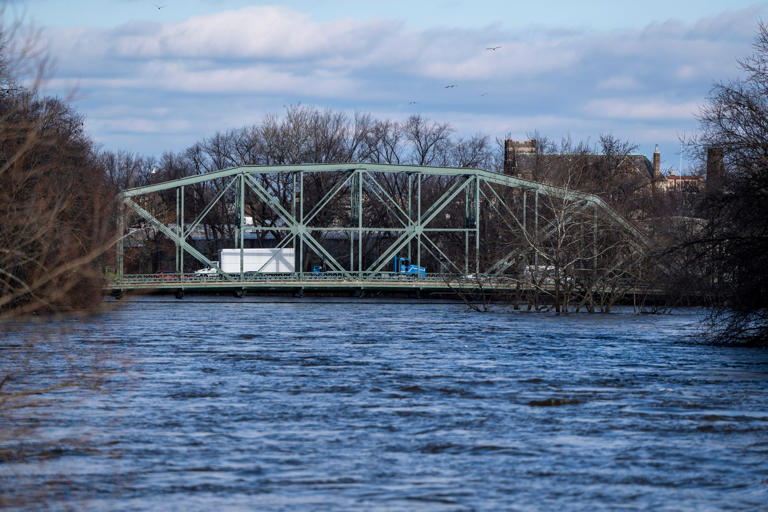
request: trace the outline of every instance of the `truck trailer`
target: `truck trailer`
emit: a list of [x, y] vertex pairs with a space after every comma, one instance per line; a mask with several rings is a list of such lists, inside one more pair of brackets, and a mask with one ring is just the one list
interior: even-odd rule
[[[295, 248], [284, 248], [280, 249], [272, 248], [247, 248], [242, 250], [243, 256], [243, 272], [282, 273], [288, 273], [295, 272]], [[241, 249], [221, 249], [219, 261], [221, 270], [226, 273], [241, 273], [240, 263]]]

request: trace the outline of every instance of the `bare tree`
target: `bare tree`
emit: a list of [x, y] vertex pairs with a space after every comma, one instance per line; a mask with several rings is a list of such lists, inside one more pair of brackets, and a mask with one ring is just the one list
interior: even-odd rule
[[[104, 267], [111, 262], [105, 254], [115, 240], [114, 195], [118, 187], [130, 186], [136, 165], [124, 156], [119, 163], [98, 157], [84, 132], [82, 118], [62, 99], [41, 96], [37, 88], [47, 74], [47, 58], [36, 51], [35, 41], [17, 27], [0, 25], [0, 342], [3, 354], [0, 360], [0, 465], [10, 471], [15, 463], [46, 462], [54, 447], [83, 444], [83, 439], [69, 432], [67, 440], [38, 432], [35, 425], [48, 414], [61, 412], [54, 393], [67, 389], [83, 393], [100, 385], [104, 377], [97, 355], [80, 353], [67, 339], [64, 324], [56, 326], [38, 320], [95, 312], [103, 307], [102, 289], [105, 282]], [[49, 507], [45, 482], [25, 487], [23, 471], [16, 476], [13, 488], [0, 488], [0, 508]]]
[[493, 167], [493, 153], [490, 147], [489, 138], [481, 134], [477, 134], [467, 139], [461, 139], [453, 141], [449, 157], [449, 165], [455, 167], [463, 167], [489, 169]]
[[768, 208], [768, 79], [768, 25], [759, 23], [753, 54], [739, 61], [745, 78], [716, 84], [699, 116], [703, 131], [697, 147], [702, 156], [711, 148], [721, 149], [725, 172], [724, 176], [707, 176], [713, 181], [702, 203], [699, 216], [704, 219], [703, 224], [668, 253], [670, 261], [684, 261], [679, 271], [680, 284], [708, 299], [711, 306], [711, 320], [708, 330], [718, 341], [768, 345]]
[[120, 191], [130, 188], [149, 184], [152, 179], [152, 172], [157, 169], [156, 161], [152, 158], [148, 158], [132, 153], [124, 151], [112, 152], [105, 151], [96, 154], [97, 165], [101, 167], [108, 183], [113, 189]]
[[368, 149], [368, 160], [374, 163], [391, 164], [400, 164], [402, 159], [404, 137], [400, 123], [389, 121], [374, 121], [365, 142], [365, 144]]
[[60, 100], [39, 97], [33, 90], [7, 88], [0, 96], [0, 216], [0, 319], [40, 311], [59, 311], [100, 304], [104, 262], [100, 259], [114, 235], [112, 218], [114, 190], [106, 180], [98, 161], [91, 153], [91, 143], [82, 130], [82, 118]]
[[452, 128], [446, 123], [431, 122], [419, 115], [414, 115], [409, 117], [402, 127], [404, 137], [411, 145], [408, 161], [418, 166], [445, 166], [448, 159], [448, 150], [450, 143], [450, 135]]

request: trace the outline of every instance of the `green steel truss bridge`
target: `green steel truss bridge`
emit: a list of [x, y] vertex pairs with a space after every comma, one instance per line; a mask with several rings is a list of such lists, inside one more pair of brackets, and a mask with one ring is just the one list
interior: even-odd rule
[[[631, 280], [625, 268], [648, 245], [644, 235], [597, 196], [478, 169], [353, 163], [237, 167], [126, 190], [119, 195], [119, 228], [124, 235], [117, 246], [117, 266], [111, 287], [115, 291], [146, 289], [193, 290], [230, 289], [240, 295], [246, 290], [281, 289], [299, 294], [306, 290], [353, 290], [358, 293], [380, 290], [447, 290], [477, 287], [500, 290], [554, 286], [553, 270], [570, 286], [604, 287]], [[296, 273], [244, 272], [241, 258], [240, 272], [224, 272], [217, 264], [219, 248], [261, 247], [294, 248]], [[151, 272], [146, 269], [152, 246], [173, 254], [174, 271]], [[394, 257], [404, 257], [427, 270], [423, 276], [392, 273]], [[195, 273], [204, 266], [214, 270], [208, 274]]]

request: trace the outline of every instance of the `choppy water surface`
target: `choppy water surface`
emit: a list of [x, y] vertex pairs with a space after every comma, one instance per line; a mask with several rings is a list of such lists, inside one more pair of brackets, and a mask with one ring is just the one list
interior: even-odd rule
[[45, 420], [48, 431], [87, 436], [87, 448], [66, 449], [47, 462], [0, 465], [0, 488], [61, 484], [55, 503], [92, 510], [359, 510], [756, 509], [766, 507], [768, 496], [768, 353], [760, 350], [700, 345], [686, 338], [694, 332], [695, 311], [655, 317], [629, 314], [563, 316], [515, 312], [468, 313], [462, 304], [289, 303], [214, 302], [139, 300], [97, 319], [72, 324], [71, 338], [82, 350], [101, 351], [125, 370], [109, 377], [109, 394], [81, 399], [63, 394], [62, 412]]

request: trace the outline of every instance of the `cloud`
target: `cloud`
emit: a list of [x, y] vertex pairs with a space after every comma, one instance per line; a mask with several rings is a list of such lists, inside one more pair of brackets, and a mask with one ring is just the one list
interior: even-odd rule
[[[338, 19], [320, 22], [297, 10], [276, 6], [254, 6], [166, 23], [133, 22], [111, 29], [50, 29], [51, 52], [58, 62], [58, 73], [48, 87], [65, 91], [78, 84], [78, 107], [85, 112], [92, 135], [114, 143], [122, 132], [131, 144], [144, 139], [147, 149], [155, 152], [164, 140], [156, 136], [141, 138], [143, 134], [174, 131], [173, 143], [180, 141], [179, 132], [197, 137], [260, 119], [266, 112], [280, 113], [283, 105], [300, 102], [340, 110], [370, 112], [400, 118], [417, 111], [433, 119], [453, 123], [460, 134], [487, 133], [493, 136], [538, 130], [559, 136], [570, 133], [578, 137], [616, 131], [627, 134], [669, 133], [671, 123], [688, 130], [695, 125], [694, 115], [713, 81], [729, 78], [737, 72], [736, 58], [749, 54], [759, 8], [734, 11], [690, 23], [666, 21], [634, 29], [598, 31], [568, 27], [533, 27], [511, 30], [498, 23], [481, 29], [410, 28], [400, 19]], [[487, 46], [502, 46], [496, 52], [486, 51]], [[445, 90], [448, 83], [459, 85]]]
[[389, 22], [360, 22], [352, 20], [342, 20], [325, 23], [312, 22], [307, 15], [287, 8], [275, 6], [258, 6], [225, 11], [205, 16], [195, 16], [181, 22], [158, 25], [126, 26], [116, 31], [115, 52], [124, 58], [205, 58], [228, 59], [301, 59], [314, 57], [334, 52], [354, 52], [358, 49], [367, 47], [382, 33], [390, 32], [397, 27]]
[[616, 98], [598, 99], [588, 101], [582, 110], [584, 114], [603, 118], [618, 119], [668, 120], [673, 119], [691, 119], [699, 110], [700, 104], [696, 102], [687, 102], [677, 103], [660, 100], [652, 100], [642, 99], [634, 100]]
[[112, 132], [127, 132], [137, 134], [154, 134], [184, 131], [188, 131], [192, 126], [189, 121], [181, 120], [164, 120], [155, 118], [143, 117], [100, 118], [97, 117], [91, 123], [91, 128]]
[[347, 94], [358, 88], [354, 79], [322, 69], [296, 70], [282, 69], [262, 64], [236, 67], [218, 68], [214, 66], [192, 64], [183, 62], [151, 62], [143, 71], [141, 80], [152, 81], [156, 87], [168, 91], [203, 93], [238, 93], [242, 94], [278, 92], [292, 94], [305, 94], [310, 90], [315, 97], [331, 97]]
[[640, 82], [632, 76], [624, 74], [620, 75], [615, 75], [599, 81], [597, 84], [597, 89], [614, 90], [630, 90], [639, 88], [641, 86]]

